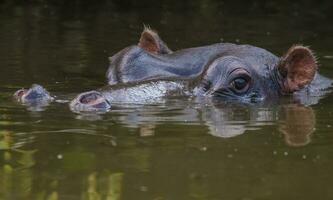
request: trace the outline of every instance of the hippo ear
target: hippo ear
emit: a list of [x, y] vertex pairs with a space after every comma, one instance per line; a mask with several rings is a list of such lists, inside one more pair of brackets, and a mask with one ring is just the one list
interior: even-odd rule
[[282, 89], [281, 93], [291, 93], [299, 90], [303, 88], [310, 83], [314, 78], [317, 68], [316, 58], [314, 56], [312, 52], [309, 48], [299, 45], [295, 45], [290, 48], [285, 55], [281, 58], [280, 62], [277, 67], [281, 78], [280, 83]]
[[141, 37], [139, 41], [138, 46], [142, 48], [151, 53], [158, 54], [168, 54], [173, 52], [167, 47], [167, 46], [160, 38], [158, 34], [154, 31], [147, 27], [144, 27], [144, 29], [142, 33], [141, 32]]

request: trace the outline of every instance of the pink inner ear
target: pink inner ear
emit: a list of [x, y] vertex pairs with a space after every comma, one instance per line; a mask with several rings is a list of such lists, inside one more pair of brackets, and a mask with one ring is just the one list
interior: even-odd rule
[[285, 78], [283, 85], [284, 85], [285, 92], [293, 92], [302, 89], [312, 81], [315, 75], [317, 68], [316, 60], [312, 53], [310, 49], [302, 46], [295, 46], [290, 49], [284, 57], [279, 67], [281, 68], [279, 70]]
[[151, 53], [157, 54], [158, 53], [160, 49], [158, 43], [152, 34], [154, 34], [149, 32], [145, 31], [141, 34], [141, 37], [138, 46], [139, 46], [147, 51]]

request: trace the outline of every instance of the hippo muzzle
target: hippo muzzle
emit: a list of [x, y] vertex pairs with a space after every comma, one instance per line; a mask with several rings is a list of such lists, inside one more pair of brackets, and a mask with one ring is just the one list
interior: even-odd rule
[[16, 100], [21, 103], [26, 104], [39, 104], [43, 102], [49, 102], [53, 100], [54, 98], [50, 95], [48, 91], [41, 86], [37, 84], [34, 84], [30, 87], [32, 88], [26, 89], [24, 88], [17, 91], [13, 95]]
[[83, 93], [79, 94], [76, 98], [71, 101], [70, 105], [70, 109], [74, 112], [80, 113], [83, 112], [107, 112], [111, 108], [111, 104], [110, 103], [103, 95], [103, 94], [97, 91], [90, 91]]

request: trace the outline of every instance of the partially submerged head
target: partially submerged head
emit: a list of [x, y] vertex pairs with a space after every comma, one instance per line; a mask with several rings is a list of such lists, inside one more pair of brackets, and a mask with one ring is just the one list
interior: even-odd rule
[[[310, 49], [301, 45], [297, 45], [293, 46], [280, 58], [263, 49], [248, 45], [224, 44], [213, 45], [210, 50], [208, 47], [205, 51], [215, 52], [216, 56], [211, 57], [208, 64], [196, 63], [199, 65], [203, 65], [200, 76], [194, 84], [196, 88], [195, 94], [199, 95], [216, 97], [249, 102], [256, 102], [264, 99], [269, 100], [276, 99], [280, 96], [292, 94], [308, 86], [314, 79], [317, 69], [316, 59]], [[187, 59], [189, 63], [193, 57], [187, 56], [197, 48], [189, 49], [183, 52], [181, 51], [172, 52], [155, 31], [145, 28], [141, 35], [138, 45], [129, 47], [112, 56], [109, 69], [107, 73], [108, 81], [111, 86], [120, 83], [139, 82], [151, 77], [166, 77], [171, 76], [177, 78], [184, 78], [184, 76], [178, 76], [184, 69], [180, 67], [170, 68], [163, 68], [159, 66], [161, 59], [171, 65], [175, 62], [173, 58], [183, 61]], [[135, 65], [133, 59], [137, 59], [143, 53], [150, 56], [140, 58], [145, 60], [143, 64], [139, 62]], [[201, 56], [206, 56], [206, 52], [202, 52]], [[176, 54], [172, 56], [166, 54]], [[196, 64], [191, 63], [193, 67]], [[149, 68], [146, 66], [154, 66]]]
[[104, 96], [100, 92], [96, 91], [90, 91], [79, 94], [75, 99], [72, 100], [70, 104], [70, 108], [72, 111], [80, 113], [81, 112], [107, 112], [111, 107], [111, 105]]
[[29, 89], [25, 89], [25, 88], [19, 90], [14, 93], [14, 98], [19, 102], [23, 104], [31, 105], [35, 105], [44, 104], [49, 102], [53, 100], [53, 98], [46, 89], [41, 86], [37, 84], [33, 84]]

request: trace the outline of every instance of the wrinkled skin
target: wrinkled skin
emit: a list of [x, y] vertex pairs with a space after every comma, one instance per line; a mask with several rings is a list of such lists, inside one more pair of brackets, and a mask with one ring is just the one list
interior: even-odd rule
[[109, 110], [113, 102], [139, 103], [148, 102], [160, 99], [166, 96], [193, 96], [199, 99], [213, 99], [251, 103], [274, 100], [282, 96], [293, 95], [299, 99], [306, 98], [305, 96], [318, 93], [332, 86], [332, 81], [318, 74], [316, 60], [309, 48], [298, 45], [293, 46], [280, 58], [263, 49], [248, 45], [239, 45], [227, 43], [220, 43], [207, 46], [185, 49], [172, 52], [154, 31], [146, 28], [141, 35], [138, 45], [133, 45], [122, 50], [110, 58], [110, 64], [107, 74], [108, 86], [95, 91], [86, 92], [78, 95], [70, 104], [70, 108], [76, 112], [86, 111], [101, 112]]

